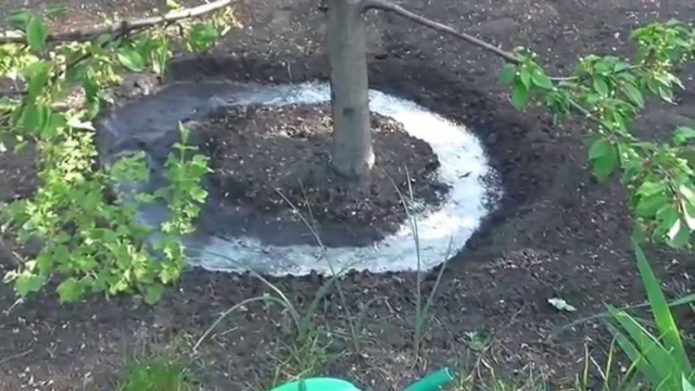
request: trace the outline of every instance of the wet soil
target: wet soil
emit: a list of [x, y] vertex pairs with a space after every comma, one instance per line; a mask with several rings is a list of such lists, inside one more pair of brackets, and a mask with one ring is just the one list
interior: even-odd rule
[[[491, 341], [485, 361], [501, 376], [523, 378], [530, 370], [543, 374], [558, 388], [571, 383], [583, 367], [586, 351], [600, 364], [610, 340], [599, 319], [572, 323], [602, 311], [607, 303], [618, 305], [641, 303], [644, 298], [629, 245], [632, 222], [624, 203], [624, 190], [617, 180], [598, 185], [586, 169], [585, 124], [578, 122], [553, 126], [541, 112], [515, 112], [497, 78], [501, 61], [473, 48], [389, 15], [378, 13], [369, 15], [370, 84], [374, 88], [412, 100], [447, 117], [467, 125], [479, 135], [503, 181], [506, 198], [465, 250], [449, 261], [430, 311], [431, 317], [419, 359], [414, 359], [413, 342], [416, 276], [411, 273], [349, 275], [341, 284], [346, 303], [334, 292], [321, 301], [315, 322], [331, 333], [333, 360], [317, 364], [317, 373], [352, 379], [364, 389], [393, 390], [445, 363], [465, 365], [479, 352], [480, 340]], [[279, 372], [282, 377], [299, 372], [299, 364], [286, 355], [291, 338], [286, 310], [252, 303], [233, 315], [194, 354], [190, 346], [222, 311], [243, 300], [270, 291], [253, 276], [221, 274], [192, 269], [154, 308], [141, 304], [137, 298], [94, 298], [75, 306], [60, 306], [52, 296], [38, 296], [18, 305], [10, 287], [0, 286], [0, 390], [29, 388], [45, 390], [108, 389], [117, 379], [125, 357], [135, 352], [160, 350], [170, 346], [187, 355], [208, 390], [262, 390]], [[507, 47], [522, 45], [535, 49], [553, 74], [565, 74], [578, 57], [589, 53], [630, 55], [626, 39], [633, 27], [658, 19], [695, 20], [695, 4], [691, 0], [649, 1], [626, 0], [588, 1], [577, 0], [473, 2], [405, 0], [399, 4]], [[227, 78], [240, 81], [293, 82], [327, 78], [328, 69], [324, 50], [325, 16], [312, 0], [238, 0], [236, 11], [245, 28], [231, 37], [214, 55], [228, 55], [173, 63], [169, 79]], [[687, 89], [679, 94], [677, 107], [651, 102], [636, 131], [654, 138], [667, 137], [676, 125], [695, 124], [695, 68], [680, 72]], [[647, 252], [670, 298], [692, 291], [695, 281], [695, 254], [651, 248]], [[325, 281], [317, 276], [271, 280], [302, 310]], [[8, 167], [21, 167], [23, 174], [9, 178], [1, 194], [8, 197], [32, 184], [31, 160], [23, 155], [1, 162]], [[352, 354], [348, 319], [359, 322], [362, 339], [358, 352]], [[13, 267], [13, 252], [22, 252], [7, 242], [1, 247], [0, 270]], [[691, 309], [678, 310], [682, 328], [692, 341], [695, 326]], [[160, 2], [124, 2], [122, 14], [137, 15]], [[546, 301], [559, 296], [577, 308], [575, 313], [560, 312]], [[89, 9], [115, 10], [120, 2], [92, 1]], [[436, 274], [427, 274], [422, 288], [426, 296], [433, 288]], [[93, 22], [80, 10], [71, 24]], [[2, 8], [16, 8], [22, 1], [10, 0]]]
[[[279, 236], [287, 238], [290, 232], [298, 229], [305, 235], [309, 230], [299, 222], [303, 219], [321, 234], [321, 239], [325, 246], [350, 246], [369, 245], [397, 231], [406, 221], [405, 200], [409, 200], [411, 189], [414, 205], [436, 207], [449, 188], [437, 181], [436, 172], [439, 162], [428, 144], [407, 134], [400, 123], [375, 113], [371, 114], [371, 123], [375, 163], [369, 175], [354, 181], [337, 175], [330, 165], [332, 145], [332, 119], [329, 105], [292, 105], [288, 106], [257, 106], [228, 108], [217, 112], [208, 120], [191, 124], [192, 131], [203, 152], [211, 158], [212, 173], [207, 177], [210, 196], [209, 207], [251, 229], [251, 225], [264, 227], [253, 235], [266, 243], [276, 243]], [[308, 244], [316, 244], [315, 238], [310, 238]]]

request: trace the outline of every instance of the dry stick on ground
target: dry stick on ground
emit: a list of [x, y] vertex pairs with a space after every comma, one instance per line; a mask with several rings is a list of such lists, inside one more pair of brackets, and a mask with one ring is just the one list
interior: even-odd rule
[[[75, 30], [62, 33], [48, 34], [47, 41], [59, 42], [72, 41], [86, 41], [90, 40], [94, 37], [104, 34], [111, 34], [120, 32], [122, 34], [167, 23], [171, 23], [186, 19], [202, 16], [209, 13], [226, 7], [230, 5], [233, 0], [219, 0], [211, 3], [167, 13], [163, 15], [133, 20], [126, 20], [116, 23], [84, 30]], [[24, 33], [15, 31], [7, 31], [5, 32], [0, 32], [0, 44], [5, 43], [23, 43], [27, 41]]]

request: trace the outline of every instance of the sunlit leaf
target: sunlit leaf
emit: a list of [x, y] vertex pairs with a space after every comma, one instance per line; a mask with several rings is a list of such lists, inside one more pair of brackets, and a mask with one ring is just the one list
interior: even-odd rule
[[66, 125], [72, 128], [77, 129], [92, 130], [94, 131], [95, 129], [92, 123], [88, 121], [83, 121], [77, 116], [72, 116], [68, 118]]
[[208, 49], [219, 37], [219, 33], [213, 25], [205, 23], [199, 23], [192, 27], [187, 38], [187, 44], [190, 51], [196, 52]]
[[148, 305], [153, 305], [160, 301], [163, 295], [165, 288], [162, 284], [153, 284], [146, 287], [144, 298], [145, 303], [150, 304]]
[[29, 45], [33, 51], [38, 52], [44, 49], [46, 41], [47, 35], [45, 26], [42, 20], [36, 17], [31, 17], [27, 25], [27, 41]]
[[181, 8], [181, 5], [177, 2], [174, 0], [166, 0], [166, 6], [171, 10], [177, 10]]
[[673, 103], [673, 92], [670, 88], [666, 87], [659, 87], [658, 89], [658, 93], [660, 97], [664, 100], [668, 102]]
[[14, 281], [14, 288], [17, 293], [21, 296], [26, 296], [31, 293], [39, 291], [43, 286], [44, 282], [44, 278], [40, 277], [41, 276], [25, 273], [21, 273], [23, 274], [18, 275]]
[[659, 209], [664, 205], [671, 202], [671, 198], [664, 193], [658, 193], [650, 195], [640, 197], [634, 212], [640, 217], [649, 218], [654, 217]]
[[32, 100], [41, 93], [48, 83], [51, 69], [51, 64], [46, 61], [34, 61], [22, 70], [22, 73], [29, 79], [27, 91]]
[[145, 63], [142, 57], [136, 50], [127, 48], [122, 48], [118, 53], [117, 57], [120, 63], [125, 67], [130, 70], [134, 72], [142, 72], [144, 69]]
[[689, 127], [681, 126], [676, 129], [674, 133], [673, 140], [674, 144], [678, 145], [682, 145], [694, 139], [695, 139], [695, 129]]
[[683, 391], [695, 391], [695, 387], [692, 383], [688, 381], [685, 374], [683, 374], [682, 377], [682, 383]]
[[535, 86], [542, 89], [549, 90], [553, 89], [553, 84], [549, 77], [544, 73], [539, 70], [532, 73], [531, 78], [534, 85]]
[[59, 296], [59, 301], [62, 303], [73, 303], [79, 300], [83, 296], [84, 292], [84, 288], [76, 278], [70, 277], [61, 282], [56, 289]]

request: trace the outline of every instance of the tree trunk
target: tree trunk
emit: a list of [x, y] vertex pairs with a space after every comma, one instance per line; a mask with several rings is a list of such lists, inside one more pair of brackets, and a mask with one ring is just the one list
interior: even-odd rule
[[368, 173], [374, 163], [369, 115], [365, 25], [361, 0], [329, 0], [329, 19], [328, 34], [330, 69], [332, 115], [334, 123], [334, 133], [332, 163], [333, 167], [338, 174], [348, 178], [356, 179]]

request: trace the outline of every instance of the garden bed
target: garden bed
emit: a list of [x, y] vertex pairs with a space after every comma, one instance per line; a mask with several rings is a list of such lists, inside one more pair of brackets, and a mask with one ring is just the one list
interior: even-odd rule
[[[447, 266], [430, 310], [431, 317], [418, 360], [414, 359], [413, 342], [417, 278], [414, 273], [352, 273], [340, 284], [347, 306], [336, 291], [321, 300], [316, 318], [320, 349], [299, 357], [293, 344], [287, 309], [255, 303], [244, 306], [226, 321], [194, 352], [191, 346], [224, 310], [244, 300], [271, 291], [254, 276], [192, 270], [154, 307], [145, 306], [137, 297], [95, 298], [74, 306], [60, 306], [53, 297], [37, 296], [19, 304], [9, 286], [0, 286], [0, 389], [38, 388], [42, 390], [111, 389], [128, 358], [163, 352], [186, 362], [209, 389], [263, 390], [278, 376], [285, 379], [300, 373], [302, 364], [317, 372], [351, 379], [366, 389], [396, 389], [439, 365], [472, 363], [485, 345], [486, 364], [496, 369], [497, 376], [522, 381], [541, 372], [555, 385], [570, 385], [583, 368], [586, 351], [600, 364], [611, 341], [598, 319], [567, 325], [604, 310], [605, 303], [620, 305], [639, 303], [645, 300], [628, 242], [632, 224], [624, 203], [623, 187], [616, 181], [598, 185], [585, 167], [584, 125], [571, 123], [555, 126], [539, 112], [515, 112], [498, 82], [499, 61], [475, 49], [399, 20], [379, 14], [370, 16], [370, 87], [413, 101], [469, 128], [480, 137], [506, 191], [499, 208], [458, 255]], [[660, 10], [654, 2], [622, 1], [518, 1], [497, 3], [448, 1], [429, 2], [409, 0], [400, 4], [509, 47], [531, 45], [555, 74], [564, 74], [578, 57], [594, 52], [627, 55], [626, 37], [637, 24], [673, 16], [686, 21], [695, 17], [695, 7], [690, 0], [673, 0]], [[261, 0], [238, 4], [238, 17], [246, 27], [224, 44], [217, 54], [230, 56], [175, 62], [168, 77], [172, 81], [224, 78], [245, 82], [295, 83], [328, 77], [323, 51], [324, 16], [311, 1], [291, 0], [278, 7], [276, 0]], [[651, 250], [648, 254], [670, 297], [692, 290], [695, 261], [693, 254]], [[651, 104], [639, 129], [655, 137], [667, 137], [676, 125], [695, 120], [695, 98], [682, 93], [674, 117], [672, 107]], [[5, 174], [3, 201], [29, 194], [34, 180], [32, 161], [26, 154], [6, 154], [1, 162]], [[137, 15], [157, 5], [152, 2], [100, 1], [83, 8], [76, 2], [70, 25], [90, 25], [101, 11]], [[300, 278], [270, 279], [303, 311], [326, 280], [315, 274]], [[14, 247], [6, 235], [0, 254], [0, 273], [13, 268], [22, 249]], [[358, 353], [353, 351], [349, 320], [359, 323], [362, 339]], [[578, 309], [575, 313], [557, 311], [547, 299], [560, 297]], [[427, 295], [433, 289], [437, 270], [424, 276], [423, 291]], [[693, 90], [694, 69], [685, 69], [682, 76], [687, 88]], [[680, 326], [692, 337], [692, 313], [686, 313]], [[3, 11], [19, 7], [22, 2], [11, 0], [2, 6]], [[28, 4], [40, 8], [42, 1]]]

